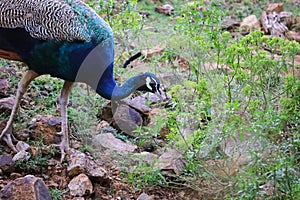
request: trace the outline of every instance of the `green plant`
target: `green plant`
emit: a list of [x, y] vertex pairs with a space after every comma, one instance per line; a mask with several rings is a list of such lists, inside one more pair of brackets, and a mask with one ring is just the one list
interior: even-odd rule
[[[218, 10], [219, 5], [212, 5], [202, 12], [196, 9], [201, 3], [196, 2], [188, 8], [184, 7], [183, 17], [179, 19], [177, 29], [189, 38], [188, 44], [192, 57], [191, 79], [196, 80], [194, 84], [206, 83], [200, 93], [204, 96], [198, 96], [196, 90], [187, 89], [193, 93], [185, 92], [184, 84], [174, 86], [170, 91], [178, 104], [176, 110], [171, 112], [173, 116], [169, 119], [170, 133], [167, 137], [173, 145], [180, 138], [184, 138], [184, 143], [179, 143], [180, 147], [184, 144], [188, 147], [186, 156], [188, 160], [187, 173], [183, 179], [189, 179], [189, 173], [204, 179], [209, 183], [213, 179], [239, 183], [234, 189], [220, 184], [220, 191], [232, 191], [245, 186], [238, 194], [246, 198], [257, 198], [261, 196], [265, 183], [271, 181], [275, 184], [276, 191], [272, 194], [278, 198], [294, 198], [298, 195], [297, 188], [299, 188], [299, 174], [294, 172], [299, 171], [296, 160], [299, 160], [299, 150], [292, 141], [299, 141], [299, 135], [295, 129], [299, 130], [299, 81], [295, 76], [295, 71], [300, 69], [295, 64], [295, 55], [300, 49], [300, 45], [296, 42], [274, 37], [270, 38], [263, 36], [262, 32], [255, 31], [244, 37], [232, 39], [230, 34], [221, 30], [222, 17], [225, 14]], [[221, 176], [217, 170], [212, 172], [207, 164], [199, 161], [203, 159], [221, 159], [225, 161], [229, 160], [231, 152], [224, 153], [219, 145], [231, 140], [242, 143], [246, 140], [250, 144], [259, 143], [259, 148], [251, 145], [245, 154], [250, 155], [251, 158], [247, 166], [242, 169], [246, 173], [241, 173], [236, 176], [228, 177]], [[182, 127], [184, 123], [179, 117], [191, 119], [184, 122], [191, 127], [192, 122], [199, 114], [193, 113], [193, 106], [201, 105], [200, 101], [205, 102], [203, 108], [208, 108], [212, 105], [214, 112], [211, 121], [202, 129], [195, 130], [193, 136], [182, 137]], [[273, 153], [270, 157], [266, 154], [270, 147]], [[191, 184], [193, 188], [202, 191], [201, 187], [195, 187]], [[281, 149], [289, 149], [283, 153]], [[288, 168], [293, 172], [286, 172]], [[206, 97], [205, 92], [210, 91]]]
[[40, 155], [36, 157], [31, 157], [27, 160], [17, 160], [14, 164], [15, 167], [19, 169], [23, 172], [28, 172], [30, 173], [40, 171], [46, 167], [47, 165], [48, 167], [48, 159], [50, 158], [44, 157], [43, 157]]
[[61, 200], [63, 199], [63, 195], [68, 191], [64, 190], [66, 191], [62, 191], [56, 188], [50, 188], [50, 193], [52, 200]]
[[80, 151], [84, 153], [88, 152], [92, 152], [92, 147], [90, 147], [90, 146], [86, 144], [82, 144], [79, 149], [80, 149]]
[[43, 151], [42, 149], [48, 146], [42, 143], [42, 141], [33, 141], [28, 139], [28, 143], [37, 148], [36, 156], [35, 154], [34, 156], [27, 152], [29, 159], [17, 160], [18, 161], [14, 162], [14, 166], [18, 169], [23, 172], [31, 173], [36, 172], [40, 172], [44, 170], [48, 165], [48, 160], [58, 151], [53, 147], [49, 148], [49, 150], [47, 151]]
[[136, 169], [135, 169], [133, 173], [128, 173], [126, 177], [123, 179], [127, 182], [133, 185], [136, 189], [140, 189], [148, 187], [155, 187], [161, 185], [167, 186], [167, 184], [168, 184], [166, 179], [162, 174], [160, 170], [152, 166], [150, 166], [142, 162], [140, 162]]

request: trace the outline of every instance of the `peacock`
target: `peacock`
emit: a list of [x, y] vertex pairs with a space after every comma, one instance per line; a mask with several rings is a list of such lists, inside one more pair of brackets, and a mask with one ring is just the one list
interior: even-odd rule
[[26, 64], [28, 68], [19, 83], [12, 111], [7, 123], [0, 136], [14, 152], [17, 152], [14, 143], [11, 129], [14, 118], [17, 112], [20, 101], [32, 80], [39, 76], [47, 74], [65, 80], [58, 100], [60, 107], [62, 122], [60, 136], [61, 134], [61, 143], [57, 145], [61, 152], [61, 160], [62, 162], [69, 150], [69, 146], [67, 122], [68, 118], [67, 113], [67, 107], [69, 99], [69, 95], [75, 82], [84, 82], [91, 86], [99, 95], [109, 100], [119, 100], [125, 98], [135, 91], [145, 91], [160, 94], [160, 81], [153, 73], [147, 72], [134, 76], [129, 79], [121, 86], [117, 85], [113, 74], [114, 60], [114, 36], [111, 28], [95, 11], [82, 1], [78, 0], [0, 0], [0, 57], [6, 59], [20, 61]]

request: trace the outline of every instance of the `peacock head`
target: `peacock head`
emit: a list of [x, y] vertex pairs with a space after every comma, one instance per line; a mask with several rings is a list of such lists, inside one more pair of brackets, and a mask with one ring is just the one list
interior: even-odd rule
[[137, 86], [136, 90], [140, 91], [144, 91], [153, 93], [157, 94], [161, 94], [160, 87], [160, 82], [158, 78], [152, 73], [148, 72], [146, 72], [137, 76], [138, 77], [136, 85]]
[[132, 77], [127, 80], [122, 86], [118, 86], [113, 78], [112, 73], [112, 69], [108, 69], [110, 70], [105, 71], [97, 85], [96, 90], [97, 93], [101, 96], [107, 99], [112, 100], [120, 100], [125, 98], [135, 91], [142, 91], [154, 93], [161, 98], [160, 83], [159, 79], [153, 74], [149, 72], [142, 73], [138, 75]]

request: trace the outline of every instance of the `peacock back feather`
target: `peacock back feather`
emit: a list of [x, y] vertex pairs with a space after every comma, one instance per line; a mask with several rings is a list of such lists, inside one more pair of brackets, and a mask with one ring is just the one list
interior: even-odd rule
[[[114, 56], [114, 43], [113, 34], [110, 26], [89, 7], [84, 3], [78, 0], [7, 0], [0, 3], [0, 57], [22, 61], [26, 63], [30, 69], [41, 75], [46, 74], [72, 82], [76, 81], [85, 82], [92, 86], [100, 95], [106, 98], [111, 99], [114, 92], [117, 99], [126, 97], [134, 90], [140, 88], [131, 84], [146, 84], [145, 76], [143, 82], [139, 81], [140, 76], [135, 77], [135, 79], [131, 80], [121, 88], [117, 87], [113, 74]], [[150, 80], [157, 80], [155, 76]]]

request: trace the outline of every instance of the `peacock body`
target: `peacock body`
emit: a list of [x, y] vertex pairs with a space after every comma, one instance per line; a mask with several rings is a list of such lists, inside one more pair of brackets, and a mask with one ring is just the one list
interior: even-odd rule
[[[7, 59], [20, 61], [26, 63], [29, 69], [20, 82], [14, 108], [6, 127], [2, 132], [0, 136], [14, 149], [7, 132], [12, 123], [15, 114], [22, 96], [26, 90], [29, 84], [35, 77], [46, 74], [63, 79], [65, 82], [61, 93], [62, 127], [63, 136], [67, 137], [66, 119], [67, 121], [66, 107], [73, 82], [79, 81], [88, 83], [98, 94], [107, 99], [121, 99], [127, 96], [135, 90], [140, 90], [154, 92], [159, 91], [159, 81], [155, 75], [148, 72], [132, 77], [121, 86], [117, 85], [113, 75], [114, 57], [114, 40], [112, 31], [109, 25], [94, 11], [86, 4], [78, 0], [0, 0], [0, 57]], [[60, 146], [63, 154], [69, 146], [65, 144]]]
[[[108, 75], [102, 74], [106, 77], [112, 77], [104, 82], [111, 84], [111, 86], [102, 88], [103, 91], [99, 91], [100, 95], [106, 98], [110, 98], [112, 91], [105, 90], [105, 88], [114, 88], [115, 81], [112, 75], [112, 69], [114, 60], [113, 34], [111, 29], [108, 24], [86, 5], [80, 1], [76, 0], [63, 1], [61, 0], [2, 0], [0, 8], [0, 47], [2, 50], [1, 57], [25, 62], [29, 67], [40, 75], [47, 74], [69, 81], [75, 81], [80, 67], [91, 51], [96, 48], [102, 48], [102, 51], [98, 51], [98, 55], [93, 57], [96, 66], [89, 66], [88, 73], [85, 77], [95, 73], [95, 69], [107, 69], [102, 73], [111, 73]], [[98, 66], [104, 59], [107, 66]], [[2, 52], [8, 50], [9, 56], [6, 56], [7, 52]], [[81, 80], [79, 81], [90, 82], [89, 80]], [[98, 72], [98, 78], [101, 77]]]

